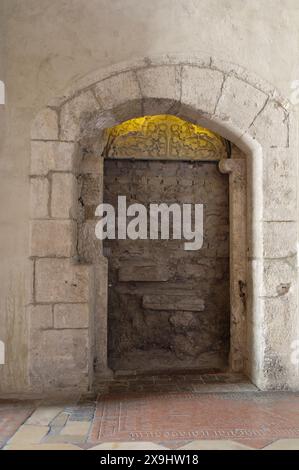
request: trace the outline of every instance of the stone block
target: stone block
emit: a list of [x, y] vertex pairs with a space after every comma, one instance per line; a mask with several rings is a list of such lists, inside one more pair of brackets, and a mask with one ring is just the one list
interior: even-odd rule
[[51, 206], [51, 213], [52, 217], [57, 218], [67, 219], [72, 218], [76, 218], [77, 212], [78, 190], [77, 179], [73, 174], [67, 173], [54, 173], [52, 176]]
[[267, 99], [267, 95], [253, 87], [247, 83], [233, 76], [226, 78], [223, 86], [221, 95], [217, 105], [216, 112], [217, 116], [220, 116], [224, 119], [228, 119], [234, 122], [242, 129], [246, 130], [251, 124], [258, 113], [264, 105]]
[[181, 77], [180, 69], [178, 67], [169, 65], [170, 66], [160, 66], [143, 69], [138, 71], [137, 75], [142, 95], [144, 99], [144, 114], [153, 114], [166, 113], [171, 107], [175, 103], [180, 101]]
[[289, 123], [288, 116], [284, 108], [274, 101], [269, 101], [261, 113], [256, 118], [249, 129], [249, 133], [264, 147], [272, 148], [277, 147], [281, 148], [288, 147], [289, 141]]
[[264, 260], [263, 265], [263, 286], [262, 295], [269, 297], [283, 297], [287, 298], [290, 291], [295, 289], [297, 272], [296, 263], [296, 257], [285, 260], [276, 259], [274, 260]]
[[154, 310], [172, 310], [195, 311], [204, 311], [205, 307], [203, 300], [197, 296], [193, 295], [181, 295], [175, 294], [171, 295], [163, 294], [157, 295], [144, 295], [142, 304], [144, 308]]
[[81, 128], [88, 117], [92, 113], [101, 108], [98, 102], [91, 91], [87, 90], [69, 101], [63, 106], [61, 110], [60, 121], [61, 130], [60, 139], [68, 141], [72, 141], [76, 140], [79, 136]]
[[28, 305], [34, 303], [34, 281], [35, 261], [33, 260], [28, 258], [25, 262], [25, 270], [24, 268], [25, 276], [25, 280], [24, 284], [25, 290], [25, 304]]
[[70, 257], [75, 254], [76, 242], [76, 222], [69, 220], [37, 220], [31, 222], [30, 238], [31, 256], [36, 257]]
[[50, 108], [46, 108], [41, 110], [34, 120], [31, 127], [31, 139], [42, 140], [58, 140], [58, 119], [57, 112]]
[[92, 263], [98, 261], [102, 256], [102, 252], [103, 250], [102, 245], [102, 241], [97, 238], [95, 234], [95, 229], [97, 220], [88, 220], [83, 223], [78, 225], [78, 254], [84, 261], [88, 263]]
[[297, 152], [289, 149], [266, 149], [264, 153], [265, 158], [263, 167], [264, 213], [264, 220], [277, 220], [284, 221], [288, 220], [293, 221], [297, 219], [297, 178], [296, 174], [297, 162]]
[[74, 436], [86, 436], [86, 439], [91, 425], [92, 424], [88, 421], [68, 421], [66, 425], [61, 432], [61, 435]]
[[141, 100], [141, 95], [139, 86], [136, 77], [135, 73], [131, 72], [122, 73], [115, 75], [100, 82], [95, 86], [95, 93], [99, 101], [104, 109], [112, 109], [116, 107], [129, 101], [136, 100]]
[[54, 406], [48, 405], [44, 405], [46, 406], [39, 406], [29, 418], [26, 422], [26, 425], [48, 426], [51, 422], [63, 409], [63, 407]]
[[213, 114], [219, 97], [221, 92], [221, 89], [224, 77], [222, 73], [218, 71], [190, 66], [184, 66], [182, 73], [182, 96], [181, 100], [184, 105], [190, 106], [204, 113]]
[[120, 282], [127, 282], [131, 281], [140, 282], [146, 282], [167, 281], [170, 279], [171, 275], [167, 266], [160, 265], [144, 266], [140, 266], [128, 263], [121, 266], [118, 272], [118, 278]]
[[70, 330], [66, 329], [62, 330], [53, 330], [41, 331], [39, 336], [32, 345], [32, 349], [30, 357], [30, 372], [31, 380], [35, 385], [39, 384], [42, 389], [49, 390], [57, 390], [69, 387], [76, 388], [80, 390], [86, 390], [88, 385], [88, 361], [89, 339], [87, 330]]
[[263, 254], [265, 258], [280, 258], [291, 257], [297, 254], [297, 224], [294, 222], [264, 222], [263, 227]]
[[30, 171], [31, 175], [42, 176], [47, 175], [51, 171], [74, 171], [75, 151], [75, 146], [73, 143], [63, 142], [53, 142], [31, 141], [31, 169]]
[[58, 329], [79, 328], [88, 328], [89, 324], [89, 308], [88, 304], [58, 304], [54, 306], [54, 328]]
[[32, 305], [28, 306], [29, 315], [29, 319], [31, 334], [33, 334], [37, 331], [43, 329], [48, 329], [53, 328], [53, 318], [52, 305], [47, 305]]
[[[275, 298], [271, 298], [263, 299], [264, 321], [264, 335], [266, 348], [267, 350], [265, 356], [276, 360], [280, 357], [280, 360], [284, 363], [291, 365], [292, 342], [296, 337], [296, 332], [295, 328], [297, 323], [296, 316], [297, 307], [296, 292], [294, 291], [287, 296], [283, 296]], [[277, 362], [275, 367], [269, 368], [268, 374], [273, 377], [277, 374], [277, 378], [282, 371], [281, 371]], [[283, 366], [283, 373], [287, 373], [287, 369]]]
[[90, 267], [86, 265], [74, 264], [66, 259], [48, 259], [44, 258], [36, 261], [36, 277], [35, 281], [36, 295], [36, 301], [39, 302], [56, 302], [54, 303], [65, 302], [73, 303], [81, 302], [85, 303], [89, 301], [89, 293]]
[[12, 445], [18, 446], [23, 446], [31, 444], [38, 444], [46, 435], [49, 431], [49, 426], [31, 425], [23, 424], [9, 441], [9, 447]]
[[40, 177], [30, 178], [30, 215], [32, 219], [40, 219], [49, 217], [48, 205], [49, 201], [49, 188], [50, 190], [49, 182], [47, 178]]

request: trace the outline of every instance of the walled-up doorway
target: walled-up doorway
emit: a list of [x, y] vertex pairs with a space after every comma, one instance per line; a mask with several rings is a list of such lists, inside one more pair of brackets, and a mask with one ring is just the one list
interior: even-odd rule
[[[173, 239], [173, 219], [170, 215], [170, 240], [158, 239], [105, 239], [104, 244], [104, 253], [108, 260], [108, 365], [114, 370], [154, 371], [188, 369], [207, 370], [223, 370], [227, 369], [230, 344], [229, 254], [229, 223], [228, 176], [221, 174], [218, 168], [219, 159], [228, 157], [227, 143], [217, 135], [172, 116], [152, 116], [126, 122], [109, 131], [108, 143], [105, 152], [103, 201], [117, 208], [118, 196], [125, 196], [127, 206], [136, 203], [144, 204], [149, 214], [149, 204], [176, 204], [181, 208], [186, 204], [203, 204], [203, 246], [196, 250], [184, 250], [184, 239]], [[192, 223], [194, 229], [194, 210], [192, 210]]]

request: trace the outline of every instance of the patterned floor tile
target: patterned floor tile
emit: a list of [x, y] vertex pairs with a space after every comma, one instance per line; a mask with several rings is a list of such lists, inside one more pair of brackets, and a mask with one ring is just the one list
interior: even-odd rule
[[163, 450], [167, 449], [166, 447], [150, 442], [106, 442], [108, 443], [103, 443], [93, 447], [88, 450]]

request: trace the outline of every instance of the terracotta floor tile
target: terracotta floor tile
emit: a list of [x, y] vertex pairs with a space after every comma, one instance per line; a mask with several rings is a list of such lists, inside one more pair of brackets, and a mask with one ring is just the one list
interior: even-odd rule
[[189, 393], [122, 394], [108, 395], [101, 397], [98, 403], [90, 436], [90, 441], [145, 441], [164, 442], [174, 440], [228, 440], [238, 442], [250, 446], [260, 448], [280, 438], [299, 438], [299, 395], [284, 393], [263, 394], [262, 392], [199, 394]]

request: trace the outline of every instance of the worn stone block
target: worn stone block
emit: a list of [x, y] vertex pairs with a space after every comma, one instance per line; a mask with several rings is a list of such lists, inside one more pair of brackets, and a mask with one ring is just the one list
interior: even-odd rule
[[180, 70], [177, 66], [169, 66], [161, 66], [143, 69], [137, 72], [138, 79], [142, 95], [144, 99], [144, 114], [157, 114], [167, 112], [175, 102], [180, 102], [181, 77]]
[[77, 212], [78, 190], [76, 177], [72, 174], [66, 173], [54, 173], [52, 176], [51, 208], [51, 213], [52, 217], [65, 219], [72, 218], [76, 218]]
[[290, 257], [296, 255], [297, 251], [297, 224], [294, 222], [264, 222], [263, 227], [264, 231], [263, 240], [263, 253], [266, 258], [279, 258]]
[[58, 140], [58, 119], [57, 112], [50, 108], [46, 108], [41, 110], [34, 120], [31, 127], [31, 139], [44, 140]]
[[63, 330], [46, 330], [41, 332], [38, 338], [37, 337], [32, 345], [30, 361], [30, 371], [31, 379], [35, 385], [39, 385], [46, 390], [57, 390], [61, 388], [71, 387], [86, 390], [88, 386], [88, 360], [89, 338], [87, 330], [71, 330], [65, 329]]
[[98, 102], [91, 91], [87, 91], [82, 93], [66, 103], [62, 108], [60, 118], [61, 133], [60, 138], [67, 141], [72, 141], [76, 140], [79, 136], [81, 127], [84, 121], [89, 114], [101, 108]]
[[28, 307], [29, 319], [31, 334], [34, 334], [37, 330], [53, 328], [53, 318], [52, 305], [30, 305]]
[[127, 102], [129, 100], [141, 100], [141, 95], [139, 86], [137, 81], [136, 76], [132, 71], [127, 73], [122, 73], [111, 77], [98, 83], [95, 87], [95, 93], [103, 108], [106, 109], [112, 109], [115, 107]]
[[62, 411], [63, 411], [63, 407], [47, 405], [43, 406], [39, 406], [29, 418], [26, 422], [26, 425], [31, 425], [48, 426], [57, 415]]
[[249, 132], [262, 146], [270, 148], [279, 147], [281, 148], [288, 147], [289, 142], [288, 133], [289, 122], [287, 114], [283, 107], [273, 101], [269, 101], [261, 113], [257, 117], [249, 128]]
[[102, 241], [97, 238], [95, 234], [95, 229], [97, 220], [87, 220], [83, 223], [78, 225], [78, 253], [81, 258], [86, 262], [93, 263], [99, 260], [102, 256]]
[[201, 68], [190, 66], [184, 66], [182, 73], [182, 96], [181, 100], [183, 104], [188, 105], [204, 113], [213, 114], [219, 97], [221, 92], [221, 89], [224, 77], [222, 73], [217, 71], [205, 68]]
[[171, 295], [163, 294], [158, 295], [144, 295], [142, 303], [144, 308], [154, 310], [172, 310], [195, 311], [204, 311], [205, 307], [203, 300], [197, 296], [191, 295], [181, 295], [175, 294]]
[[49, 200], [49, 182], [47, 178], [41, 178], [30, 178], [30, 214], [31, 218], [35, 219], [48, 218], [49, 216], [48, 206]]
[[284, 221], [288, 220], [293, 221], [297, 219], [297, 178], [296, 174], [297, 162], [297, 152], [292, 150], [279, 148], [281, 149], [266, 149], [264, 153], [265, 158], [263, 167], [264, 213], [264, 220], [277, 220]]
[[216, 108], [216, 114], [222, 118], [231, 120], [237, 124], [242, 129], [247, 129], [264, 105], [267, 99], [267, 95], [241, 80], [232, 76], [226, 79], [223, 86], [221, 95]]
[[25, 290], [25, 304], [28, 305], [34, 303], [34, 279], [35, 261], [31, 259], [27, 258], [25, 262], [25, 267], [24, 271], [25, 275], [25, 284], [24, 282]]
[[165, 281], [169, 280], [171, 275], [167, 266], [160, 265], [144, 266], [140, 266], [128, 263], [121, 266], [118, 273], [118, 278], [120, 282], [136, 281], [142, 282], [146, 282]]
[[54, 328], [60, 329], [75, 328], [88, 328], [89, 324], [89, 308], [88, 304], [58, 304], [54, 306]]
[[36, 290], [36, 298], [37, 302], [71, 302], [89, 302], [89, 291], [90, 267], [86, 265], [73, 264], [68, 259], [45, 259], [36, 260], [36, 280], [35, 284]]
[[295, 288], [296, 282], [297, 271], [296, 264], [296, 258], [294, 257], [289, 259], [283, 260], [278, 259], [272, 260], [264, 260], [263, 265], [263, 284], [262, 295], [269, 297], [283, 297], [287, 299], [289, 292]]
[[30, 171], [31, 175], [47, 175], [49, 171], [74, 171], [75, 153], [75, 148], [74, 144], [66, 142], [53, 142], [31, 141], [31, 169]]
[[30, 238], [31, 256], [38, 257], [50, 257], [54, 256], [59, 257], [69, 257], [74, 256], [76, 244], [76, 226], [75, 222], [67, 220], [39, 220], [31, 222]]

